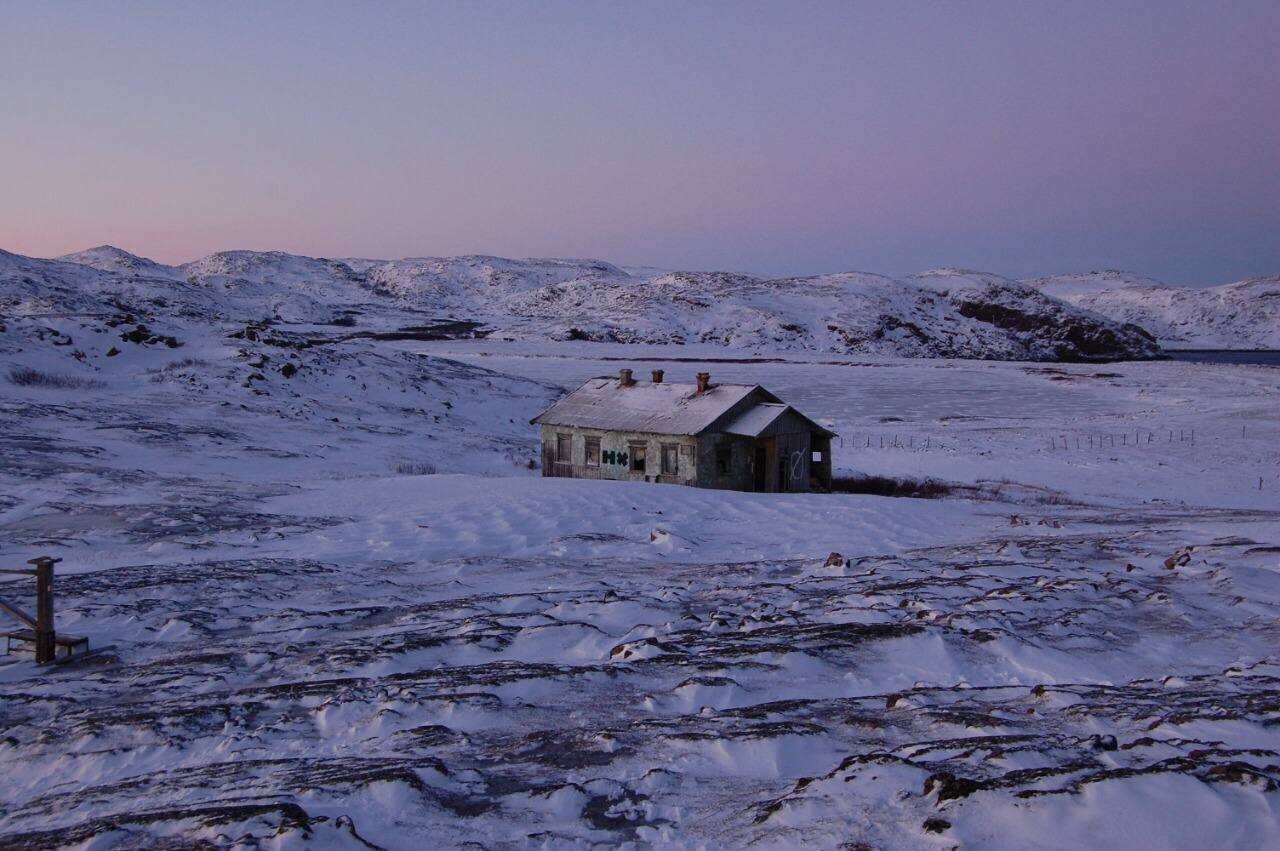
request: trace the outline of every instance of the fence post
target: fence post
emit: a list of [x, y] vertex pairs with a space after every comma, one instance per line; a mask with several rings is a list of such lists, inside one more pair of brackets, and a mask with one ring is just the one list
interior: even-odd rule
[[36, 567], [36, 596], [35, 660], [37, 664], [47, 664], [55, 661], [55, 641], [53, 595], [53, 566], [62, 559], [44, 556], [29, 560], [28, 563]]

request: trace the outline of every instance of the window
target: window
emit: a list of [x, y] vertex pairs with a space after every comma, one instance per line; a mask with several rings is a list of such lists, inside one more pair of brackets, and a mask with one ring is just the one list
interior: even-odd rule
[[662, 468], [661, 472], [666, 475], [676, 475], [678, 472], [678, 444], [662, 444], [661, 451], [661, 464]]
[[722, 476], [728, 475], [731, 458], [731, 448], [726, 445], [716, 447], [716, 466], [717, 474]]
[[585, 465], [591, 467], [596, 467], [600, 466], [600, 438], [589, 436], [585, 438]]
[[556, 436], [556, 462], [568, 464], [572, 462], [572, 436], [569, 434], [558, 433]]
[[820, 463], [822, 460], [822, 451], [813, 451], [811, 454], [811, 461], [814, 463]]
[[642, 472], [646, 471], [646, 451], [647, 447], [645, 443], [629, 443], [630, 455], [630, 467], [631, 471]]

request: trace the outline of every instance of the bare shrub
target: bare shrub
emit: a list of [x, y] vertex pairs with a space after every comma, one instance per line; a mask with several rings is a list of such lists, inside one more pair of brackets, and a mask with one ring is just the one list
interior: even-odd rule
[[854, 475], [833, 477], [831, 485], [832, 492], [876, 495], [881, 496], [935, 499], [953, 495], [958, 488], [957, 485], [932, 479], [895, 478], [877, 475]]
[[433, 475], [438, 472], [436, 466], [430, 462], [420, 461], [401, 461], [393, 465], [393, 471], [400, 475]]
[[1043, 487], [1022, 484], [1005, 479], [992, 481], [984, 479], [974, 483], [951, 482], [928, 478], [916, 479], [908, 477], [896, 478], [890, 476], [853, 474], [833, 477], [831, 492], [927, 499], [953, 498], [1036, 506], [1080, 506], [1085, 504], [1075, 500], [1062, 493]]
[[208, 362], [202, 359], [191, 357], [187, 357], [182, 359], [173, 361], [160, 368], [153, 368], [146, 370], [147, 374], [153, 375], [180, 369], [207, 366]]
[[173, 361], [160, 368], [153, 368], [146, 370], [152, 383], [162, 383], [167, 380], [170, 373], [183, 369], [208, 366], [208, 361], [192, 357], [187, 357], [182, 359]]
[[100, 388], [105, 386], [103, 382], [96, 379], [84, 378], [76, 376], [43, 372], [27, 367], [15, 367], [10, 370], [8, 378], [11, 383], [19, 386], [36, 387], [51, 389], [83, 389]]

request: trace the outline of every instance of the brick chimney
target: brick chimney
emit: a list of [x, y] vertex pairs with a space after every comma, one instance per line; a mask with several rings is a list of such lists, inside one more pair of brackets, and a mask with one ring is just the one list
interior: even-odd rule
[[661, 384], [663, 380], [664, 376], [664, 370], [656, 369], [652, 371], [652, 383], [657, 384]]
[[710, 388], [710, 372], [701, 372], [696, 374], [697, 386], [697, 393], [700, 394], [707, 392]]
[[633, 370], [624, 368], [619, 370], [619, 387], [628, 387], [633, 385], [636, 383], [632, 376], [633, 374]]

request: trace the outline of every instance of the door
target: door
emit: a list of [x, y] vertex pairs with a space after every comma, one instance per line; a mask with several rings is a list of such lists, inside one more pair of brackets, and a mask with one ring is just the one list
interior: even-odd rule
[[678, 458], [679, 446], [676, 444], [661, 444], [661, 472], [663, 476], [668, 476], [674, 479], [678, 477]]
[[767, 473], [768, 469], [767, 450], [763, 445], [757, 444], [754, 450], [753, 468], [754, 478], [754, 491], [759, 492], [763, 492], [767, 490]]

